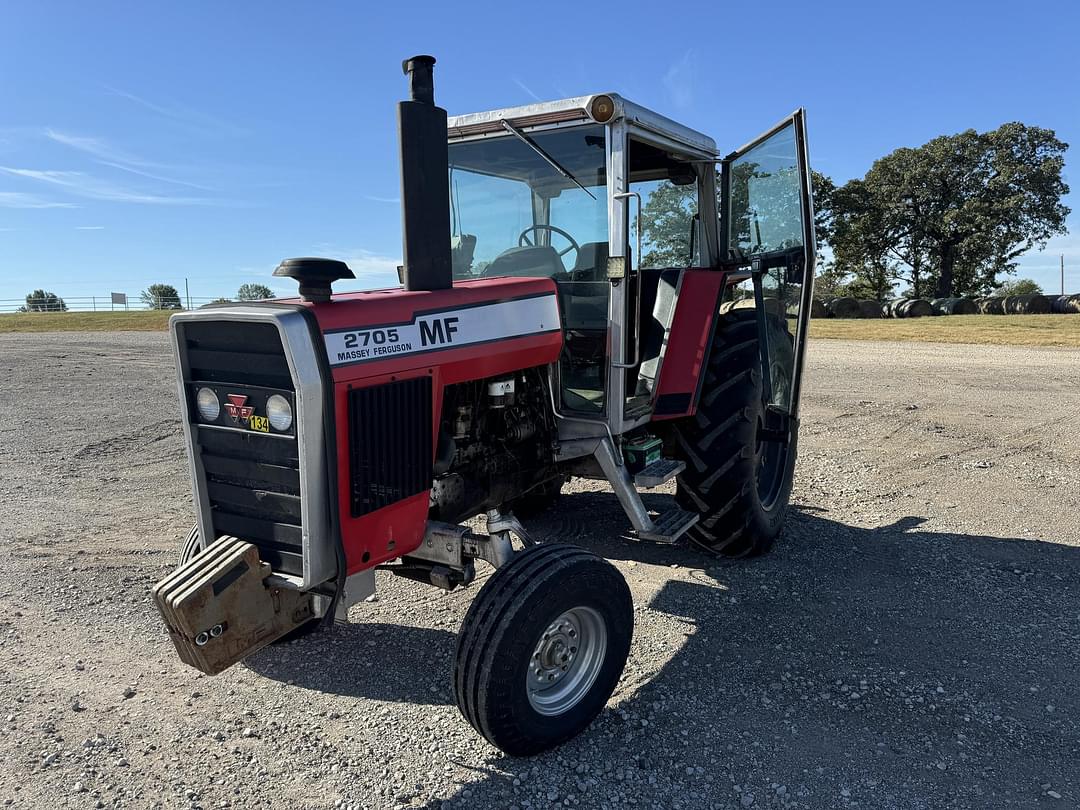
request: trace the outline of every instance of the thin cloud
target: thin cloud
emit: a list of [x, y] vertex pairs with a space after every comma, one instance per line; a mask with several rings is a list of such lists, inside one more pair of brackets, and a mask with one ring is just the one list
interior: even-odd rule
[[400, 202], [400, 197], [383, 197], [371, 195], [362, 195], [364, 199], [380, 203], [395, 204]]
[[688, 49], [680, 58], [671, 65], [665, 73], [662, 80], [672, 104], [677, 108], [684, 109], [692, 107], [694, 98], [694, 86], [696, 78], [694, 50]]
[[46, 137], [55, 142], [94, 157], [100, 164], [150, 179], [205, 191], [214, 191], [207, 186], [159, 173], [157, 170], [176, 171], [177, 167], [148, 160], [119, 149], [100, 138], [63, 133], [49, 128], [44, 133]]
[[537, 94], [520, 79], [516, 76], [511, 76], [512, 82], [520, 88], [524, 92], [536, 101], [541, 102], [544, 100]]
[[106, 84], [105, 89], [111, 94], [123, 98], [182, 126], [206, 135], [239, 137], [246, 135], [247, 131], [237, 126], [202, 112], [177, 104], [161, 104], [155, 103], [129, 92]]
[[49, 184], [64, 189], [74, 195], [98, 200], [147, 204], [176, 205], [218, 205], [222, 203], [210, 199], [190, 197], [178, 197], [141, 192], [115, 185], [82, 172], [26, 169], [0, 166], [0, 172]]
[[66, 208], [78, 208], [74, 203], [54, 201], [42, 198], [36, 195], [22, 192], [0, 192], [0, 208], [33, 209]]
[[74, 229], [84, 231], [90, 231], [103, 230], [106, 228], [103, 226], [76, 226]]

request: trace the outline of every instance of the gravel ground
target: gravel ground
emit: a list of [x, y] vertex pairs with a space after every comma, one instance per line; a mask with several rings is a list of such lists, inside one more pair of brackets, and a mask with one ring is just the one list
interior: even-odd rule
[[350, 626], [265, 652], [213, 679], [178, 662], [149, 599], [148, 588], [169, 570], [192, 515], [167, 339], [159, 333], [0, 335], [0, 643], [0, 802], [18, 807], [480, 807], [844, 807], [883, 808], [1080, 806], [1080, 445], [1077, 430], [1080, 351], [820, 341], [810, 349], [795, 510], [774, 553], [756, 562], [717, 563], [686, 549], [639, 545], [620, 539], [626, 523], [613, 497], [594, 482], [573, 481], [558, 511], [530, 526], [539, 535], [582, 543], [613, 560], [631, 584], [638, 623], [626, 673], [608, 708], [586, 733], [550, 754], [518, 761], [503, 756], [476, 736], [454, 708], [448, 681], [455, 634], [474, 589], [449, 594], [380, 575], [378, 602], [354, 607]]

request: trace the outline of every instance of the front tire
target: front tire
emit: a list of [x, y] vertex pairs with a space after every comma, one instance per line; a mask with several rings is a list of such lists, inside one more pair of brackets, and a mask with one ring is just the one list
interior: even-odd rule
[[629, 587], [612, 564], [581, 548], [564, 544], [544, 544], [526, 548], [497, 570], [479, 592], [466, 615], [458, 641], [454, 671], [454, 689], [458, 706], [466, 720], [489, 742], [511, 756], [528, 756], [553, 748], [578, 734], [594, 720], [611, 696], [625, 665], [632, 635], [633, 608]]
[[[675, 424], [675, 437], [679, 454], [686, 462], [686, 469], [678, 476], [676, 498], [680, 506], [700, 514], [700, 520], [686, 534], [691, 543], [714, 554], [727, 557], [757, 556], [768, 551], [781, 531], [791, 492], [797, 444], [797, 424], [792, 426], [790, 442], [762, 441], [760, 433], [768, 427], [771, 416], [763, 404], [757, 324], [755, 310], [734, 310], [720, 317], [713, 343], [696, 415]], [[776, 389], [790, 386], [791, 354], [770, 367]], [[781, 352], [794, 352], [784, 321], [773, 317], [770, 327]]]

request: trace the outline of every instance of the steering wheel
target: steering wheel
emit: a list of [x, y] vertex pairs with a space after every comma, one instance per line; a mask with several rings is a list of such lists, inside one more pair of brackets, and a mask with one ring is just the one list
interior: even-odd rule
[[534, 242], [529, 239], [528, 234], [531, 232], [545, 230], [551, 233], [555, 233], [560, 235], [570, 243], [568, 247], [561, 251], [556, 251], [560, 259], [572, 250], [575, 252], [575, 263], [576, 265], [577, 255], [580, 251], [580, 246], [572, 236], [564, 230], [555, 226], [544, 224], [538, 224], [529, 227], [522, 231], [518, 238], [519, 246], [534, 246]]

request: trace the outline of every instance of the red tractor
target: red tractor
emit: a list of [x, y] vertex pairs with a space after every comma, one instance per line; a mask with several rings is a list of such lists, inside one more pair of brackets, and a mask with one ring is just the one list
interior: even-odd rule
[[[431, 56], [406, 60], [412, 98], [399, 104], [404, 254], [400, 288], [331, 294], [331, 284], [354, 276], [342, 261], [286, 259], [274, 273], [299, 282], [299, 298], [215, 306], [173, 316], [171, 326], [197, 518], [178, 569], [155, 588], [155, 597], [182, 658], [212, 675], [275, 640], [306, 632], [374, 593], [376, 569], [450, 589], [473, 581], [478, 559], [495, 569], [480, 588], [461, 627], [452, 677], [462, 715], [490, 742], [512, 755], [529, 755], [559, 744], [584, 729], [603, 708], [621, 675], [631, 641], [634, 614], [628, 586], [613, 565], [581, 547], [532, 540], [521, 523], [551, 504], [571, 475], [608, 481], [639, 541], [674, 543], [683, 538], [706, 553], [728, 556], [758, 555], [770, 547], [783, 525], [796, 457], [799, 393], [815, 258], [812, 202], [803, 111], [723, 158], [710, 138], [610, 93], [449, 118], [434, 102]], [[670, 511], [650, 513], [638, 493], [674, 479], [678, 488]], [[486, 515], [483, 532], [462, 524]]]

